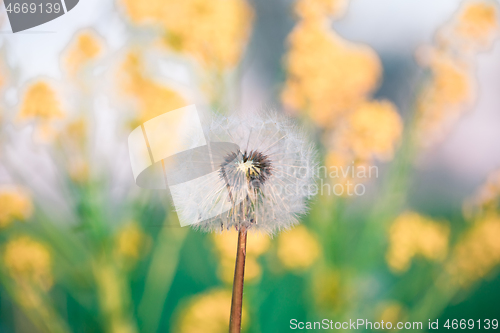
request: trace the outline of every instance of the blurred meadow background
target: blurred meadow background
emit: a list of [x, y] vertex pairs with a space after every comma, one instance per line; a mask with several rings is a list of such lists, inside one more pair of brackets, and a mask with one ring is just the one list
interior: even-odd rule
[[273, 108], [293, 116], [316, 142], [321, 164], [329, 168], [377, 166], [378, 178], [326, 177], [321, 184], [362, 184], [367, 190], [362, 196], [321, 193], [312, 200], [310, 212], [299, 226], [274, 236], [249, 234], [243, 314], [243, 332], [287, 332], [294, 317], [297, 321], [366, 319], [386, 322], [435, 320], [499, 318], [500, 312], [500, 130], [500, 10], [498, 1], [478, 0], [377, 0], [147, 0], [82, 0], [72, 11], [55, 20], [25, 32], [9, 34], [8, 20], [2, 5], [0, 44], [0, 332], [227, 332], [236, 244], [236, 233], [206, 234], [180, 227], [166, 191], [141, 189], [135, 185], [128, 156], [127, 136], [134, 127], [162, 113], [190, 104], [208, 112], [223, 113]]

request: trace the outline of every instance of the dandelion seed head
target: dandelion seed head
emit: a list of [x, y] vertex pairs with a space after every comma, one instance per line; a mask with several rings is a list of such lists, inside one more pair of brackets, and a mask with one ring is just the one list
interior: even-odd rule
[[207, 128], [209, 142], [232, 142], [240, 148], [222, 152], [220, 162], [214, 162], [216, 171], [212, 176], [203, 177], [198, 180], [184, 184], [183, 189], [172, 194], [180, 218], [187, 221], [196, 221], [191, 223], [197, 229], [208, 232], [213, 231], [220, 232], [225, 230], [245, 228], [249, 230], [272, 234], [297, 224], [299, 217], [307, 211], [307, 201], [311, 193], [310, 186], [314, 185], [316, 161], [313, 147], [302, 132], [285, 116], [270, 112], [263, 112], [255, 114], [213, 118]]
[[243, 177], [247, 182], [249, 187], [255, 189], [260, 188], [272, 174], [272, 164], [268, 156], [261, 152], [255, 151], [245, 152], [238, 151], [237, 153], [231, 152], [227, 155], [225, 160], [221, 165], [221, 175], [224, 181], [225, 179], [229, 186], [239, 186], [240, 179], [238, 178]]

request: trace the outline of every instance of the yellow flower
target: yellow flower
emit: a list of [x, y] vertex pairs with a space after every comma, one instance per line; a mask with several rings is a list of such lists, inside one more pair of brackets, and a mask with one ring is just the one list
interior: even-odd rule
[[120, 311], [122, 304], [122, 293], [121, 286], [122, 288], [121, 280], [119, 274], [114, 266], [110, 264], [101, 263], [100, 265], [96, 265], [95, 270], [94, 268], [96, 280], [100, 290], [100, 297], [102, 304], [102, 308], [107, 312], [111, 313]]
[[138, 259], [147, 252], [150, 246], [151, 241], [150, 237], [143, 232], [137, 224], [132, 222], [128, 224], [118, 232], [116, 242], [117, 249], [117, 253], [122, 257], [130, 259]]
[[283, 232], [278, 238], [278, 246], [277, 253], [278, 257], [284, 266], [289, 269], [304, 269], [312, 265], [316, 261], [320, 254], [320, 246], [315, 236], [308, 231], [306, 227], [300, 225], [290, 230]]
[[433, 78], [430, 89], [435, 93], [431, 97], [433, 102], [437, 104], [456, 105], [471, 99], [470, 75], [469, 74], [468, 68], [456, 61], [452, 57], [442, 54], [436, 54], [434, 58], [430, 60], [430, 67], [432, 71]]
[[[335, 147], [327, 153], [325, 160], [325, 165], [329, 178], [335, 187], [332, 191], [338, 195], [346, 197], [355, 193], [354, 186], [373, 177], [377, 177], [377, 171], [373, 171], [372, 166], [368, 165], [370, 161], [354, 155], [353, 151], [345, 148]], [[337, 184], [342, 186], [337, 189]]]
[[52, 264], [50, 253], [44, 245], [33, 240], [27, 236], [23, 236], [15, 239], [9, 240], [6, 245], [3, 255], [3, 260], [7, 273], [17, 282], [21, 284], [32, 284], [46, 290], [50, 289], [53, 283], [53, 279], [51, 269]]
[[137, 23], [143, 23], [152, 22], [160, 20], [162, 11], [164, 10], [165, 4], [169, 1], [161, 0], [138, 1], [126, 0], [121, 1], [128, 15], [132, 22]]
[[339, 272], [332, 269], [320, 269], [322, 270], [317, 270], [313, 277], [313, 285], [314, 297], [317, 305], [324, 309], [331, 309], [335, 311], [341, 307], [344, 303], [343, 294], [343, 290], [344, 286], [341, 286], [341, 281]]
[[471, 104], [474, 98], [473, 85], [470, 66], [445, 53], [433, 50], [428, 55], [429, 59], [425, 60], [427, 62], [431, 72], [431, 77], [419, 98], [417, 106], [417, 128], [419, 135], [419, 142], [424, 145], [428, 145], [442, 138], [447, 132], [450, 126]]
[[88, 132], [88, 128], [87, 119], [83, 117], [80, 117], [66, 124], [66, 125], [63, 131], [61, 131], [60, 140], [65, 140], [65, 142], [68, 146], [68, 148], [76, 150], [82, 150], [85, 146], [87, 142]]
[[479, 219], [457, 244], [453, 250], [451, 258], [447, 266], [453, 282], [465, 287], [486, 276], [496, 265], [500, 264], [500, 217], [495, 214], [491, 214]]
[[37, 81], [28, 86], [21, 105], [19, 116], [18, 116], [20, 120], [29, 120], [35, 118], [45, 120], [50, 120], [60, 118], [64, 116], [60, 106], [60, 102], [57, 97], [55, 91], [48, 82], [42, 81]]
[[18, 187], [6, 186], [2, 186], [0, 189], [0, 228], [8, 226], [15, 220], [23, 221], [27, 219], [31, 216], [33, 209], [31, 198], [24, 189]]
[[399, 142], [403, 129], [402, 121], [395, 106], [388, 101], [376, 101], [364, 102], [357, 106], [353, 111], [346, 115], [344, 123], [338, 130], [336, 136], [336, 143], [340, 150], [346, 150], [351, 151], [355, 159], [366, 160], [370, 160], [374, 157], [384, 160], [388, 160], [393, 157], [395, 145]]
[[205, 65], [221, 69], [235, 66], [238, 62], [249, 37], [254, 12], [245, 0], [213, 0], [209, 2], [202, 0], [162, 0], [144, 1], [122, 0], [121, 2], [124, 6], [128, 15], [133, 23], [139, 24], [146, 23], [155, 23], [162, 26], [165, 30], [165, 42], [174, 49], [190, 54]]
[[[232, 284], [234, 279], [235, 261], [236, 256], [232, 255], [234, 256], [220, 257], [219, 265], [217, 273], [221, 281], [230, 285]], [[253, 283], [258, 281], [262, 273], [262, 269], [255, 256], [247, 256], [245, 264], [245, 283]]]
[[500, 170], [496, 170], [488, 176], [485, 184], [483, 184], [473, 196], [465, 201], [464, 206], [464, 211], [465, 215], [469, 218], [473, 217], [474, 215], [496, 210], [500, 204]]
[[374, 174], [371, 168], [374, 158], [386, 161], [392, 159], [397, 145], [400, 141], [403, 130], [403, 124], [395, 106], [388, 101], [365, 101], [357, 106], [340, 120], [336, 128], [329, 131], [325, 134], [325, 145], [328, 149], [325, 161], [325, 167], [334, 175], [332, 179], [334, 183], [342, 185], [344, 196], [354, 192], [353, 186], [378, 175]]
[[282, 95], [282, 101], [289, 108], [306, 112], [321, 127], [333, 127], [335, 118], [351, 109], [366, 98], [377, 86], [381, 73], [381, 63], [376, 53], [369, 46], [351, 44], [346, 41], [329, 29], [327, 22], [323, 20], [303, 20], [294, 29], [288, 38], [289, 50], [286, 59], [287, 80]]
[[66, 68], [70, 75], [74, 75], [90, 61], [95, 59], [102, 53], [102, 43], [99, 37], [92, 31], [84, 31], [79, 33], [69, 46], [65, 53], [64, 60]]
[[382, 322], [386, 323], [390, 322], [395, 329], [398, 322], [404, 322], [407, 317], [406, 310], [404, 306], [398, 302], [394, 301], [387, 301], [377, 306], [377, 310], [379, 314], [378, 322]]
[[[212, 235], [216, 251], [220, 259], [218, 272], [221, 280], [227, 283], [233, 283], [238, 233], [234, 230]], [[246, 263], [245, 274], [245, 282], [251, 282], [259, 278], [261, 274], [261, 267], [257, 260], [258, 257], [266, 252], [270, 245], [270, 239], [267, 235], [259, 233], [249, 233], [247, 236]]]
[[[328, 152], [325, 159], [325, 164], [329, 171], [332, 167], [336, 167], [338, 168], [354, 164], [354, 157], [350, 151], [344, 150], [339, 149], [337, 150], [333, 150]], [[347, 175], [350, 176], [350, 173]]]
[[[9, 74], [8, 67], [6, 67], [6, 64], [2, 61], [0, 64], [0, 89], [3, 89], [6, 85], [9, 80]], [[1, 113], [0, 115], [0, 121], [1, 119]]]
[[35, 140], [39, 142], [46, 142], [51, 140], [56, 135], [56, 131], [54, 127], [54, 121], [63, 118], [64, 114], [61, 108], [59, 99], [53, 87], [46, 81], [37, 81], [28, 86], [22, 100], [19, 113], [17, 119], [20, 121], [37, 120], [37, 127], [34, 134]]
[[474, 56], [480, 51], [492, 45], [493, 41], [499, 34], [499, 26], [498, 5], [493, 1], [474, 0], [466, 2], [448, 24], [441, 28], [432, 47], [427, 47], [423, 53], [417, 55], [423, 66], [430, 68], [430, 78], [418, 100], [417, 107], [417, 128], [418, 140], [420, 144], [427, 146], [441, 139], [461, 115], [472, 106], [474, 99], [474, 74], [475, 69]]
[[454, 22], [454, 30], [456, 38], [457, 38], [473, 45], [478, 43], [480, 47], [490, 44], [495, 35], [498, 35], [499, 29], [499, 17], [498, 4], [493, 1], [478, 1], [474, 0], [465, 2], [458, 15], [456, 22]]
[[94, 263], [93, 269], [98, 289], [99, 303], [102, 312], [106, 319], [107, 331], [111, 332], [130, 333], [138, 332], [135, 324], [131, 319], [131, 314], [127, 311], [130, 302], [129, 287], [124, 277], [124, 274], [117, 269], [115, 265], [105, 260], [100, 259]]
[[133, 125], [134, 127], [142, 123], [166, 112], [167, 111], [176, 109], [187, 105], [187, 102], [176, 92], [168, 87], [164, 86], [145, 76], [141, 61], [139, 55], [135, 53], [130, 53], [127, 57], [120, 73], [120, 80], [124, 91], [138, 101], [139, 118]]
[[448, 226], [425, 217], [413, 212], [407, 212], [400, 215], [394, 222], [390, 228], [389, 233], [389, 248], [386, 257], [387, 262], [392, 271], [401, 272], [405, 271], [409, 268], [411, 261], [416, 255], [420, 255], [430, 260], [439, 261], [445, 258], [447, 254], [449, 237], [449, 228]]
[[58, 146], [63, 152], [66, 158], [68, 173], [72, 180], [77, 183], [83, 183], [89, 179], [90, 169], [87, 159], [87, 147], [88, 127], [86, 119], [82, 117], [74, 120], [64, 125], [63, 129], [58, 134], [56, 142]]
[[304, 19], [317, 19], [327, 17], [338, 17], [342, 15], [347, 7], [348, 3], [348, 0], [297, 0], [295, 6], [295, 11], [297, 15]]
[[[224, 256], [229, 255], [234, 255], [236, 252], [238, 233], [234, 230], [230, 230], [232, 231], [223, 232], [219, 234], [213, 234], [214, 243], [219, 254]], [[248, 233], [247, 238], [247, 251], [246, 249], [247, 256], [259, 256], [266, 252], [270, 245], [270, 239], [267, 235], [260, 233]]]
[[[194, 296], [186, 307], [180, 314], [172, 330], [172, 331], [182, 333], [197, 333], [201, 332], [210, 333], [216, 333], [227, 332], [229, 322], [231, 299], [231, 292], [224, 290], [212, 290], [203, 294]], [[244, 330], [248, 322], [248, 316], [244, 304], [242, 311], [242, 329]]]

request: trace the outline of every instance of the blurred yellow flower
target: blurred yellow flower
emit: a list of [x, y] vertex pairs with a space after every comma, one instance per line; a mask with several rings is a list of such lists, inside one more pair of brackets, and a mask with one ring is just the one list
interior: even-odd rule
[[64, 55], [64, 62], [66, 69], [70, 75], [74, 75], [90, 61], [95, 59], [102, 53], [102, 42], [95, 32], [91, 31], [84, 31], [78, 33], [68, 47]]
[[500, 217], [496, 214], [491, 214], [480, 218], [462, 238], [453, 249], [452, 254], [447, 266], [448, 270], [452, 277], [452, 281], [462, 286], [466, 287], [478, 280], [485, 277], [496, 265], [500, 264]]
[[66, 164], [69, 176], [71, 180], [79, 184], [83, 183], [89, 179], [90, 173], [90, 167], [87, 158], [87, 145], [89, 138], [87, 121], [85, 118], [81, 117], [66, 123], [62, 129], [58, 133], [56, 142], [58, 147], [63, 153], [66, 159]]
[[[9, 77], [9, 67], [3, 62], [5, 61], [1, 61], [0, 64], [0, 90], [4, 88], [7, 85]], [[1, 113], [0, 115], [0, 121], [1, 119]]]
[[[227, 332], [228, 328], [231, 302], [231, 292], [224, 290], [212, 290], [203, 294], [194, 296], [190, 301], [186, 308], [180, 313], [172, 331], [180, 333], [197, 333], [201, 332], [210, 333], [218, 333]], [[245, 305], [243, 305], [242, 314], [242, 330], [245, 329], [248, 323], [248, 317]]]
[[443, 138], [450, 128], [467, 109], [472, 107], [474, 99], [474, 76], [475, 66], [474, 59], [478, 52], [492, 45], [494, 39], [499, 36], [499, 14], [498, 5], [494, 1], [484, 0], [465, 1], [462, 7], [454, 16], [451, 21], [440, 29], [433, 46], [421, 48], [417, 54], [417, 58], [422, 66], [430, 68], [430, 78], [419, 97], [417, 104], [417, 128], [418, 142], [424, 146], [428, 146]]
[[500, 32], [499, 19], [499, 14], [498, 5], [495, 1], [475, 0], [471, 1], [466, 1], [459, 12], [456, 21], [453, 22], [454, 38], [458, 40], [459, 43], [466, 43], [466, 46], [478, 46], [483, 47], [489, 45], [494, 37]]
[[378, 170], [376, 166], [371, 165], [372, 161], [360, 158], [359, 156], [355, 156], [351, 150], [334, 148], [327, 152], [324, 164], [328, 171], [329, 169], [329, 177], [328, 179], [333, 185], [331, 192], [338, 196], [349, 197], [357, 194], [356, 185], [377, 177], [378, 177]]
[[327, 17], [334, 17], [336, 18], [342, 15], [345, 11], [347, 7], [349, 0], [298, 0], [295, 4], [295, 11], [300, 18], [305, 19], [319, 19]]
[[88, 125], [86, 117], [81, 117], [71, 121], [66, 124], [65, 128], [61, 131], [60, 136], [60, 141], [64, 140], [64, 143], [67, 144], [69, 149], [73, 150], [77, 150], [81, 151], [86, 145], [89, 136], [88, 131]]
[[131, 315], [127, 310], [129, 305], [130, 297], [128, 287], [122, 273], [111, 263], [103, 259], [94, 263], [94, 273], [99, 293], [99, 299], [101, 310], [106, 320], [105, 324], [108, 326], [108, 332], [131, 333], [138, 332]]
[[[233, 283], [238, 233], [234, 230], [212, 235], [217, 254], [220, 259], [218, 272], [221, 280], [227, 283]], [[259, 278], [261, 274], [261, 267], [257, 260], [258, 257], [266, 252], [270, 245], [270, 237], [261, 233], [249, 233], [247, 237], [245, 280], [247, 282], [251, 282]]]
[[296, 269], [301, 270], [309, 267], [317, 260], [321, 253], [321, 249], [317, 239], [311, 232], [309, 232], [305, 226], [299, 225], [290, 230], [282, 232], [279, 236], [277, 242], [278, 243], [277, 252], [278, 257], [284, 266], [289, 269]]
[[75, 156], [70, 158], [68, 162], [68, 168], [69, 178], [76, 183], [81, 184], [85, 182], [89, 179], [90, 172], [90, 168], [88, 162], [80, 156]]
[[394, 105], [388, 101], [373, 101], [362, 102], [340, 120], [336, 128], [325, 133], [324, 143], [328, 150], [325, 160], [326, 170], [339, 170], [332, 179], [336, 184], [340, 184], [346, 189], [343, 194], [353, 193], [353, 188], [349, 187], [378, 176], [377, 172], [373, 173], [371, 167], [375, 158], [385, 161], [392, 159], [396, 148], [401, 139], [403, 128], [403, 122]]
[[[235, 255], [236, 251], [237, 244], [238, 234], [235, 230], [231, 230], [217, 234], [213, 234], [213, 238], [215, 246], [219, 254], [224, 255]], [[266, 234], [260, 233], [248, 233], [247, 248], [246, 250], [247, 256], [259, 256], [266, 252], [270, 245], [270, 238]]]
[[42, 142], [46, 142], [52, 139], [57, 132], [53, 126], [53, 121], [64, 117], [64, 114], [61, 108], [60, 101], [53, 87], [48, 82], [39, 80], [33, 83], [28, 86], [22, 100], [19, 113], [17, 119], [20, 121], [26, 121], [34, 119], [38, 121], [34, 136], [37, 141]]
[[27, 219], [31, 216], [33, 209], [31, 198], [27, 191], [19, 187], [17, 187], [4, 185], [0, 187], [0, 228], [8, 226], [15, 220], [23, 221]]
[[[234, 278], [235, 262], [236, 256], [234, 255], [232, 256], [224, 257], [220, 257], [219, 265], [217, 273], [221, 281], [230, 285], [233, 283]], [[258, 281], [261, 276], [262, 270], [261, 266], [257, 260], [257, 257], [253, 256], [247, 256], [245, 264], [245, 283], [253, 283]]]
[[344, 304], [343, 293], [343, 286], [341, 286], [341, 276], [338, 271], [331, 269], [320, 269], [315, 271], [312, 283], [315, 301], [318, 306], [324, 309], [328, 309], [335, 310], [340, 308]]
[[161, 0], [137, 1], [125, 0], [121, 1], [121, 2], [125, 9], [127, 14], [134, 23], [141, 23], [154, 22], [161, 19], [161, 14], [164, 9], [165, 4], [169, 1]]
[[440, 139], [446, 134], [450, 127], [472, 102], [474, 98], [473, 84], [472, 80], [471, 69], [466, 63], [460, 62], [456, 59], [442, 52], [431, 50], [428, 54], [428, 59], [421, 61], [428, 64], [431, 74], [430, 80], [419, 97], [417, 105], [417, 130], [419, 134], [419, 141], [423, 146], [428, 145]]
[[496, 170], [489, 174], [486, 181], [477, 191], [471, 198], [467, 199], [464, 203], [464, 213], [466, 217], [471, 218], [478, 214], [481, 214], [497, 210], [500, 206], [500, 170]]
[[102, 304], [103, 309], [107, 312], [113, 313], [114, 311], [118, 312], [121, 307], [122, 298], [121, 295], [121, 285], [120, 281], [119, 274], [113, 266], [113, 265], [101, 262], [100, 264], [96, 266], [94, 270], [96, 277], [96, 281], [99, 287], [100, 291], [100, 297]]
[[303, 20], [294, 29], [288, 38], [289, 50], [286, 59], [287, 78], [282, 95], [282, 101], [289, 108], [305, 112], [321, 127], [334, 127], [334, 121], [340, 115], [353, 108], [367, 97], [377, 86], [381, 73], [381, 63], [376, 53], [368, 46], [352, 44], [344, 40], [330, 29], [326, 22], [322, 20]]
[[409, 268], [411, 261], [416, 255], [420, 255], [427, 259], [437, 261], [445, 259], [448, 250], [449, 234], [449, 228], [448, 226], [413, 212], [407, 212], [400, 215], [394, 222], [390, 228], [389, 233], [389, 248], [386, 254], [386, 259], [389, 266], [394, 272], [401, 272], [405, 271]]
[[119, 77], [124, 92], [136, 99], [138, 103], [139, 118], [134, 122], [133, 127], [164, 113], [187, 105], [187, 102], [178, 93], [171, 89], [158, 83], [151, 79], [145, 76], [141, 60], [139, 55], [135, 53], [130, 53], [127, 57]]
[[429, 89], [433, 91], [433, 95], [431, 97], [432, 102], [439, 104], [456, 105], [462, 103], [471, 99], [472, 92], [470, 81], [470, 73], [465, 65], [458, 62], [451, 57], [441, 53], [435, 53], [434, 57], [430, 59], [430, 67], [432, 71], [433, 78]]
[[44, 81], [38, 81], [29, 85], [27, 88], [22, 101], [20, 111], [18, 117], [21, 120], [28, 120], [36, 118], [36, 119], [49, 120], [60, 118], [62, 118], [64, 115], [61, 109], [60, 102], [53, 87], [51, 87], [49, 83]]
[[350, 164], [354, 164], [354, 157], [351, 152], [350, 152], [346, 150], [342, 150], [338, 149], [339, 150], [332, 150], [328, 152], [325, 158], [325, 164], [327, 168], [334, 167], [338, 167], [345, 166]]
[[149, 249], [151, 245], [151, 238], [146, 234], [143, 231], [135, 222], [131, 222], [125, 226], [117, 233], [116, 240], [116, 249], [119, 256], [129, 259], [138, 259], [146, 253]]
[[234, 67], [239, 61], [250, 34], [251, 25], [253, 18], [253, 11], [245, 0], [213, 0], [209, 2], [202, 0], [186, 0], [180, 1], [172, 0], [160, 1], [156, 0], [144, 1], [122, 0], [125, 9], [132, 22], [137, 24], [148, 23], [155, 23], [162, 26], [165, 30], [165, 43], [175, 50], [190, 54], [204, 65], [221, 69]]
[[8, 241], [3, 254], [3, 260], [7, 273], [17, 282], [21, 284], [32, 284], [45, 290], [50, 289], [53, 283], [52, 268], [52, 263], [51, 256], [47, 248], [42, 244], [26, 236], [22, 236]]
[[396, 328], [398, 322], [404, 322], [407, 317], [407, 312], [404, 306], [400, 303], [396, 301], [386, 301], [377, 306], [377, 312], [379, 313], [378, 320], [380, 322], [382, 321], [386, 323], [391, 322], [393, 328]]
[[337, 146], [340, 151], [347, 150], [351, 152], [355, 159], [366, 160], [368, 161], [375, 157], [382, 160], [388, 160], [392, 158], [395, 150], [395, 145], [400, 141], [403, 129], [402, 121], [395, 106], [389, 101], [381, 100], [383, 101], [369, 101], [359, 104], [353, 111], [346, 115], [344, 122], [337, 130], [335, 134], [335, 141]]

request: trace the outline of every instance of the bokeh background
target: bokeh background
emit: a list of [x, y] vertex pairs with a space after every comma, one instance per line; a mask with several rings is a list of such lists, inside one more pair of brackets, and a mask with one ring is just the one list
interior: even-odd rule
[[311, 209], [301, 225], [273, 236], [249, 234], [242, 330], [246, 332], [287, 332], [291, 318], [300, 321], [366, 319], [373, 321], [419, 321], [455, 319], [499, 319], [500, 199], [500, 14], [498, 1], [419, 0], [415, 1], [385, 0], [182, 0], [81, 0], [75, 9], [56, 20], [24, 32], [12, 34], [2, 5], [0, 40], [0, 332], [227, 332], [236, 244], [235, 233], [206, 234], [179, 227], [167, 192], [137, 188], [128, 160], [127, 135], [135, 126], [167, 111], [193, 103], [206, 112], [226, 114], [272, 108], [293, 116], [316, 142], [320, 163], [329, 168], [377, 166], [379, 177], [325, 177], [323, 184], [363, 184], [367, 192], [361, 196], [319, 194], [311, 202]]

